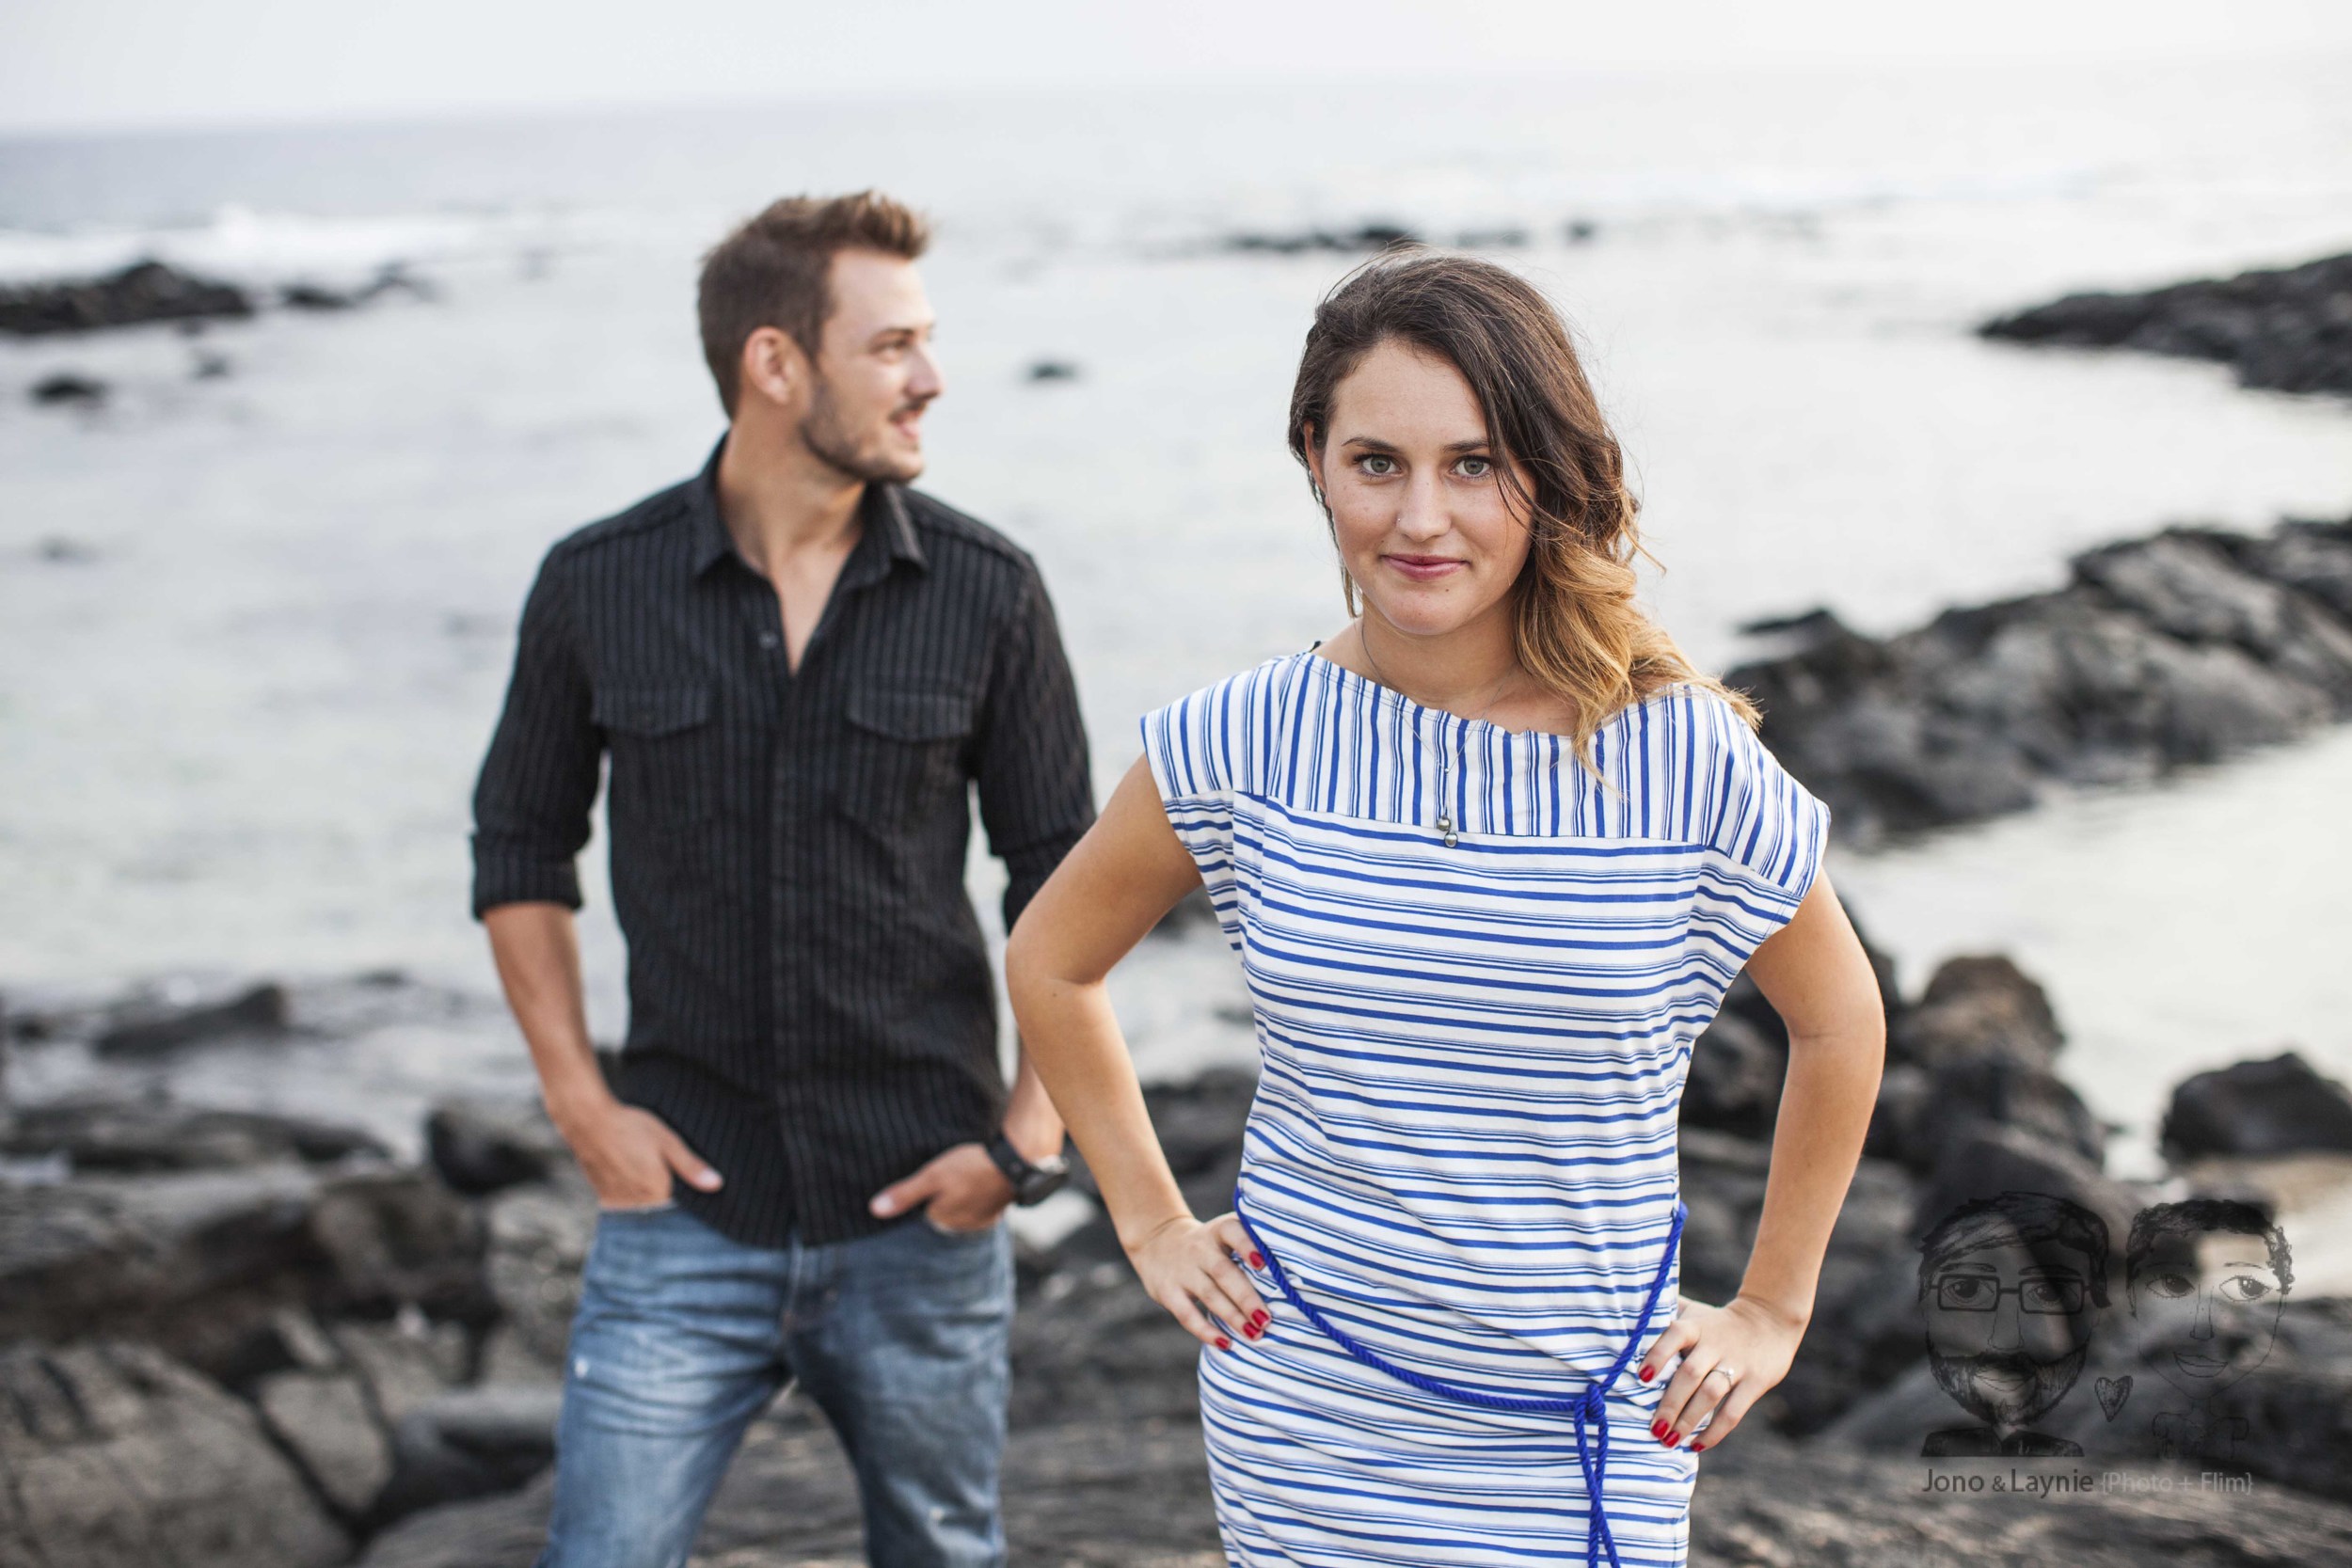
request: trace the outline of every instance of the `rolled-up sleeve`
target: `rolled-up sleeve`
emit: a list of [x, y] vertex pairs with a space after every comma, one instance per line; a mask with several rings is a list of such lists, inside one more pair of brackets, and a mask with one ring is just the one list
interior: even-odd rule
[[1073, 680], [1049, 599], [1033, 567], [1024, 572], [1017, 596], [998, 640], [982, 719], [976, 770], [982, 822], [992, 851], [1005, 862], [1009, 875], [1002, 908], [1007, 930], [1093, 820], [1094, 807], [1087, 744]]
[[600, 778], [602, 737], [593, 720], [591, 684], [567, 611], [560, 557], [551, 555], [542, 566], [522, 612], [512, 679], [474, 795], [472, 911], [476, 918], [501, 904], [550, 901], [577, 910], [581, 903], [576, 859], [591, 834], [591, 814]]

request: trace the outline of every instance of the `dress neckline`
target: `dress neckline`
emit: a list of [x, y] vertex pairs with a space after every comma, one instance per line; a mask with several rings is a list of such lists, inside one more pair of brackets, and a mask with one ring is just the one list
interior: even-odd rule
[[[1357, 687], [1379, 700], [1395, 704], [1416, 717], [1427, 716], [1456, 726], [1497, 732], [1511, 740], [1553, 741], [1565, 746], [1572, 744], [1572, 737], [1565, 733], [1542, 729], [1514, 731], [1490, 720], [1473, 718], [1420, 704], [1402, 691], [1352, 670], [1318, 651], [1323, 645], [1320, 640], [1294, 657], [1320, 667], [1343, 685]], [[1597, 734], [1618, 725], [1631, 713], [1681, 689], [1677, 682], [1646, 698], [1626, 705], [1599, 725]]]

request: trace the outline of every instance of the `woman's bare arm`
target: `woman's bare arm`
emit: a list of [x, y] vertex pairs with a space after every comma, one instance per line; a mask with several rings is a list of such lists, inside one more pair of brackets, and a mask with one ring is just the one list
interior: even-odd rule
[[[1691, 1303], [1646, 1355], [1642, 1377], [1648, 1382], [1678, 1353], [1684, 1361], [1659, 1403], [1662, 1440], [1677, 1440], [1711, 1418], [1703, 1444], [1711, 1448], [1726, 1437], [1756, 1400], [1784, 1377], [1813, 1310], [1816, 1287], [1833, 1227], [1854, 1173], [1874, 1104], [1883, 1059], [1884, 1016], [1877, 981], [1859, 940], [1823, 874], [1788, 924], [1756, 950], [1747, 970], [1788, 1028], [1789, 1056], [1757, 1235], [1738, 1296], [1722, 1309]], [[1738, 1376], [1710, 1378], [1717, 1365]]]
[[1139, 759], [1123, 777], [1099, 818], [1025, 911], [1007, 945], [1008, 989], [1026, 1052], [1095, 1179], [1121, 1243], [1152, 1293], [1204, 1343], [1226, 1347], [1214, 1317], [1251, 1338], [1263, 1330], [1266, 1309], [1231, 1256], [1249, 1251], [1246, 1234], [1230, 1213], [1203, 1226], [1190, 1212], [1158, 1143], [1104, 984], [1110, 971], [1187, 892], [1200, 885], [1199, 869], [1170, 826], [1148, 767]]

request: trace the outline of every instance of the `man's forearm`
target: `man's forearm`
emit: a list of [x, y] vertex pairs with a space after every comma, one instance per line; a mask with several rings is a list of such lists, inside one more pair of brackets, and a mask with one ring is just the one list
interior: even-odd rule
[[587, 1026], [575, 921], [570, 909], [555, 903], [516, 903], [490, 909], [483, 917], [505, 994], [531, 1052], [550, 1117], [560, 1128], [582, 1116], [607, 1107], [614, 1101], [598, 1066]]

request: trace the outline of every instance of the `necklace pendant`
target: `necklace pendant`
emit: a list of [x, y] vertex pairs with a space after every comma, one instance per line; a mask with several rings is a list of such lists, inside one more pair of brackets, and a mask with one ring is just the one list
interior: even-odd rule
[[1437, 819], [1436, 825], [1441, 835], [1443, 845], [1449, 848], [1456, 845], [1456, 835], [1453, 822], [1448, 816], [1440, 815]]

